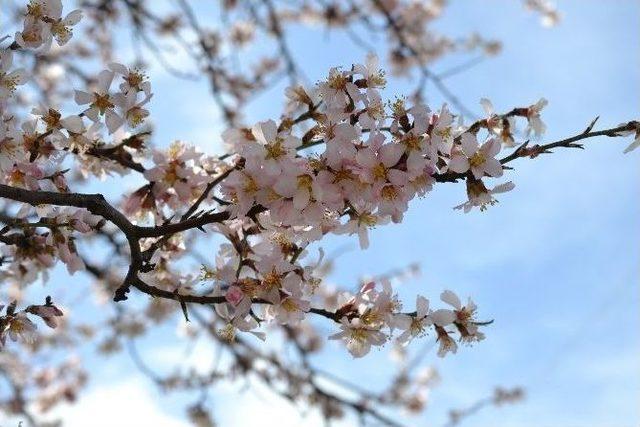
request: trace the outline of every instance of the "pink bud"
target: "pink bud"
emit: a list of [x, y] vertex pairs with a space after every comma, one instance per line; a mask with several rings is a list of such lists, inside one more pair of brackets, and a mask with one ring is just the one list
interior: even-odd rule
[[231, 286], [227, 291], [225, 298], [228, 302], [235, 306], [236, 306], [240, 303], [244, 296], [244, 294], [241, 289], [237, 286]]

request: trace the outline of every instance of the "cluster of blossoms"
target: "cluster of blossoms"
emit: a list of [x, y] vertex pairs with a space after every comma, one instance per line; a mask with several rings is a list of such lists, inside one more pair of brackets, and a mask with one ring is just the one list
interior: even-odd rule
[[[152, 97], [150, 84], [143, 72], [115, 63], [110, 64], [109, 69], [101, 72], [88, 90], [74, 92], [77, 104], [89, 104], [85, 110], [73, 115], [63, 116], [59, 109], [43, 105], [32, 108], [31, 116], [21, 122], [11, 104], [17, 86], [26, 83], [29, 77], [24, 68], [13, 68], [14, 50], [39, 48], [40, 52], [50, 49], [52, 37], [61, 45], [67, 42], [72, 34], [70, 26], [78, 22], [83, 15], [77, 9], [61, 19], [62, 5], [59, 0], [33, 0], [29, 3], [24, 20], [24, 29], [16, 34], [14, 42], [0, 51], [0, 183], [30, 190], [66, 193], [70, 191], [66, 173], [69, 160], [75, 160], [83, 175], [93, 174], [101, 177], [113, 171], [124, 173], [120, 163], [104, 161], [108, 156], [131, 159], [133, 153], [143, 148], [142, 136], [128, 133], [143, 124], [149, 112], [143, 107]], [[9, 225], [0, 232], [0, 237], [5, 244], [1, 249], [4, 259], [13, 261], [3, 263], [2, 277], [26, 283], [32, 282], [54, 265], [58, 259], [65, 263], [70, 274], [85, 268], [84, 263], [78, 254], [74, 242], [76, 233], [89, 234], [101, 228], [105, 221], [83, 208], [61, 207], [46, 205], [34, 207], [22, 205]], [[116, 133], [113, 144], [106, 143], [100, 132], [105, 124], [109, 134]], [[118, 90], [113, 92], [110, 88], [115, 77], [120, 77]], [[21, 232], [8, 234], [11, 228], [17, 228]], [[28, 222], [31, 217], [39, 218], [36, 222]]]
[[[16, 311], [17, 304], [15, 301], [7, 306], [4, 314], [0, 314], [0, 350], [5, 345], [7, 337], [14, 341], [21, 340], [28, 343], [32, 343], [36, 337], [36, 333], [37, 325], [30, 319], [29, 314], [40, 318], [51, 328], [57, 328], [57, 318], [63, 315], [62, 311], [52, 303], [51, 298], [47, 297], [44, 305], [31, 305], [20, 311]], [[5, 309], [4, 305], [0, 305], [0, 313]]]
[[[469, 343], [482, 340], [485, 334], [478, 331], [478, 324], [475, 319], [476, 306], [470, 299], [464, 307], [453, 291], [444, 291], [440, 299], [454, 308], [431, 310], [427, 299], [421, 296], [416, 298], [416, 310], [412, 313], [399, 313], [400, 303], [387, 282], [382, 290], [376, 290], [375, 283], [368, 283], [354, 296], [342, 294], [341, 298], [347, 300], [339, 307], [338, 312], [344, 315], [341, 320], [341, 331], [333, 335], [329, 339], [339, 339], [344, 341], [349, 352], [357, 358], [369, 353], [371, 346], [382, 346], [396, 329], [403, 332], [396, 338], [398, 343], [406, 345], [414, 338], [424, 336], [431, 327], [435, 330], [439, 345], [438, 356], [443, 357], [449, 352], [456, 353], [457, 345], [450, 335], [454, 332], [453, 327], [459, 334], [462, 342]], [[383, 333], [382, 327], [389, 328], [389, 334]]]
[[[318, 85], [320, 101], [316, 103], [302, 87], [291, 88], [288, 93], [293, 102], [312, 109], [313, 126], [301, 137], [295, 136], [291, 120], [285, 120], [279, 125], [272, 121], [260, 122], [250, 129], [231, 129], [222, 136], [226, 142], [236, 147], [242, 162], [223, 183], [222, 193], [231, 204], [226, 208], [236, 217], [242, 218], [257, 204], [269, 210], [271, 220], [284, 226], [302, 231], [310, 242], [329, 232], [340, 234], [358, 234], [363, 248], [368, 246], [367, 229], [379, 224], [401, 221], [411, 199], [425, 195], [440, 177], [453, 173], [460, 177], [467, 177], [469, 198], [465, 206], [483, 207], [494, 202], [491, 194], [509, 189], [510, 183], [488, 191], [482, 179], [503, 176], [503, 167], [496, 157], [504, 144], [513, 141], [511, 118], [503, 120], [492, 113], [483, 123], [490, 136], [480, 144], [478, 126], [471, 128], [456, 120], [445, 104], [437, 113], [420, 104], [409, 107], [401, 98], [387, 106], [382, 100], [379, 90], [385, 83], [384, 74], [378, 69], [376, 57], [370, 57], [366, 65], [356, 65], [349, 72], [333, 68], [327, 80]], [[531, 128], [539, 134], [543, 128], [538, 115], [545, 102], [540, 102], [518, 113], [528, 119]], [[303, 156], [298, 151], [322, 143], [326, 147], [324, 152]]]
[[[104, 70], [98, 75], [97, 84], [90, 92], [75, 90], [75, 100], [80, 105], [88, 105], [87, 109], [82, 113], [95, 123], [101, 122], [103, 116], [108, 131], [112, 134], [122, 127], [125, 121], [132, 130], [143, 123], [150, 113], [144, 107], [150, 100], [152, 96], [150, 84], [146, 77], [140, 70], [130, 69], [121, 64], [112, 63], [109, 70]], [[123, 81], [115, 92], [111, 92], [111, 86], [115, 76], [121, 76]]]
[[[526, 134], [540, 137], [546, 128], [540, 117], [547, 100], [497, 115], [488, 99], [480, 101], [488, 116], [468, 125], [445, 105], [434, 111], [417, 101], [412, 106], [402, 97], [387, 103], [380, 94], [387, 81], [375, 55], [348, 70], [333, 68], [315, 91], [294, 85], [287, 90], [289, 112], [278, 122], [268, 119], [249, 128], [229, 128], [222, 137], [235, 153], [218, 158], [205, 155], [186, 143], [176, 142], [165, 150], [153, 150], [152, 166], [144, 165], [145, 130], [132, 134], [150, 114], [145, 107], [152, 97], [150, 84], [143, 72], [114, 62], [99, 74], [86, 91], [75, 90], [75, 101], [85, 109], [69, 117], [44, 104], [31, 110], [32, 117], [22, 122], [4, 106], [17, 85], [27, 80], [23, 70], [12, 70], [11, 48], [40, 46], [24, 44], [26, 29], [57, 34], [81, 16], [75, 11], [62, 20], [55, 1], [29, 3], [24, 30], [9, 47], [2, 50], [2, 121], [0, 125], [0, 183], [32, 191], [71, 192], [62, 162], [76, 160], [84, 172], [101, 176], [111, 171], [137, 171], [149, 182], [125, 198], [124, 213], [128, 228], [138, 230], [130, 218], [144, 222], [150, 217], [158, 230], [177, 217], [194, 226], [179, 227], [182, 232], [196, 227], [223, 235], [229, 243], [220, 245], [214, 268], [205, 267], [204, 279], [215, 283], [204, 297], [213, 298], [218, 313], [228, 324], [220, 333], [231, 339], [239, 329], [263, 337], [259, 329], [263, 320], [294, 326], [312, 312], [339, 322], [342, 331], [332, 337], [342, 339], [355, 357], [365, 355], [373, 345], [382, 345], [395, 331], [401, 331], [397, 339], [403, 345], [432, 327], [440, 344], [440, 356], [457, 350], [451, 334], [457, 331], [462, 342], [472, 342], [484, 338], [474, 317], [476, 307], [471, 301], [465, 306], [448, 290], [441, 298], [454, 309], [432, 311], [426, 298], [418, 297], [414, 313], [401, 313], [400, 304], [389, 285], [367, 284], [357, 294], [344, 296], [331, 311], [314, 307], [322, 280], [317, 273], [321, 261], [303, 265], [309, 246], [331, 233], [357, 235], [362, 248], [369, 247], [368, 229], [389, 222], [401, 222], [412, 198], [425, 196], [437, 182], [466, 181], [468, 200], [456, 207], [468, 211], [477, 206], [481, 210], [496, 203], [494, 195], [514, 188], [510, 181], [488, 188], [484, 181], [503, 176], [503, 163], [498, 157], [503, 147], [514, 147], [517, 118], [527, 121]], [[85, 267], [74, 243], [76, 233], [92, 233], [101, 229], [104, 220], [82, 208], [21, 208], [11, 225], [0, 232], [4, 256], [12, 260], [2, 271], [3, 276], [25, 282], [33, 281], [60, 259], [72, 273]], [[177, 291], [194, 288], [195, 275], [175, 273], [169, 265], [187, 247], [172, 230], [143, 242], [127, 276], [151, 284], [152, 289]], [[207, 214], [206, 205], [218, 211], [214, 221], [199, 223]], [[115, 141], [106, 144], [101, 131], [104, 126]], [[541, 152], [534, 148], [525, 155], [535, 156]], [[40, 217], [37, 222], [28, 222], [27, 217]], [[130, 243], [137, 237], [127, 234]], [[21, 231], [7, 234], [14, 227]]]
[[[68, 27], [79, 20], [81, 13], [76, 10], [61, 20], [61, 3], [57, 1], [31, 1], [27, 11], [23, 31], [16, 34], [15, 43], [0, 51], [0, 119], [0, 183], [35, 191], [70, 192], [69, 185], [65, 175], [68, 171], [64, 162], [70, 157], [80, 160], [93, 157], [86, 154], [104, 147], [98, 132], [102, 125], [98, 119], [100, 115], [106, 116], [107, 126], [112, 133], [123, 126], [125, 119], [131, 127], [138, 126], [149, 113], [140, 107], [151, 97], [150, 87], [143, 74], [129, 70], [118, 64], [111, 65], [113, 70], [100, 73], [96, 89], [89, 93], [77, 91], [75, 98], [81, 102], [90, 98], [90, 108], [78, 114], [65, 116], [57, 109], [42, 105], [33, 108], [30, 117], [21, 122], [8, 101], [13, 97], [17, 85], [25, 83], [28, 78], [25, 69], [12, 69], [13, 47], [49, 49], [52, 36], [62, 45], [72, 33]], [[46, 278], [48, 270], [59, 260], [65, 263], [70, 274], [85, 268], [84, 263], [79, 256], [74, 242], [76, 233], [88, 234], [100, 228], [104, 223], [103, 218], [90, 213], [86, 209], [45, 205], [34, 207], [23, 205], [16, 213], [16, 217], [0, 233], [0, 239], [5, 243], [1, 249], [3, 260], [13, 260], [2, 264], [1, 278], [30, 284], [42, 275]], [[108, 88], [116, 72], [124, 78], [119, 92], [110, 96]], [[138, 93], [144, 93], [144, 101], [136, 101]], [[120, 115], [114, 111], [116, 104], [120, 109]], [[28, 220], [32, 217], [38, 218], [34, 223]], [[85, 118], [89, 118], [91, 123], [87, 124]], [[10, 233], [13, 228], [19, 232]]]
[[[215, 282], [214, 295], [224, 297], [225, 303], [217, 304], [216, 309], [219, 315], [228, 321], [226, 327], [220, 330], [220, 335], [232, 341], [237, 331], [249, 332], [264, 340], [265, 334], [257, 330], [263, 320], [296, 327], [308, 313], [327, 315], [340, 324], [340, 332], [330, 338], [343, 340], [353, 357], [361, 357], [368, 353], [372, 346], [382, 346], [398, 331], [396, 342], [404, 346], [415, 338], [424, 336], [432, 327], [440, 345], [439, 355], [443, 356], [448, 352], [456, 353], [457, 345], [450, 335], [457, 331], [462, 341], [468, 343], [483, 339], [484, 335], [480, 332], [475, 318], [476, 306], [471, 300], [463, 307], [457, 296], [450, 291], [443, 292], [441, 299], [453, 307], [449, 309], [430, 310], [427, 298], [417, 297], [415, 312], [409, 313], [401, 312], [402, 305], [388, 280], [366, 283], [355, 295], [345, 291], [324, 302], [329, 310], [312, 308], [312, 301], [322, 299], [318, 288], [322, 279], [314, 274], [322, 261], [322, 253], [317, 261], [304, 267], [292, 260], [292, 256], [300, 260], [307, 252], [299, 250], [288, 235], [271, 225], [259, 236], [245, 236], [241, 230], [220, 229], [233, 243], [222, 245], [218, 258], [218, 264], [215, 269], [204, 268], [202, 279]], [[238, 247], [245, 247], [244, 251], [237, 252]], [[255, 237], [257, 243], [250, 243]]]
[[[329, 311], [310, 308], [313, 300], [320, 299], [317, 291], [322, 279], [313, 275], [322, 260], [322, 252], [319, 260], [310, 265], [303, 267], [291, 260], [291, 255], [298, 253], [297, 259], [304, 257], [305, 251], [299, 252], [289, 236], [270, 225], [258, 238], [258, 243], [246, 245], [247, 258], [242, 260], [233, 244], [222, 245], [216, 269], [204, 269], [203, 279], [212, 281], [216, 284], [214, 294], [225, 297], [225, 303], [216, 305], [217, 313], [228, 322], [226, 327], [220, 330], [220, 335], [232, 341], [237, 331], [249, 332], [264, 340], [264, 333], [257, 331], [262, 320], [273, 321], [284, 325], [297, 326], [309, 312], [329, 316], [340, 324], [340, 332], [329, 338], [343, 340], [353, 357], [361, 357], [368, 353], [372, 346], [382, 346], [398, 331], [396, 342], [404, 346], [415, 338], [424, 336], [432, 328], [440, 345], [439, 356], [457, 352], [457, 345], [451, 335], [457, 332], [462, 342], [469, 343], [482, 340], [484, 336], [478, 329], [479, 323], [475, 320], [476, 306], [470, 299], [464, 307], [457, 296], [451, 291], [442, 292], [441, 299], [453, 308], [449, 309], [430, 310], [427, 298], [417, 296], [415, 312], [402, 313], [402, 306], [389, 281], [367, 282], [355, 295], [344, 291], [325, 303]], [[252, 237], [244, 236], [236, 230], [221, 230], [232, 238], [236, 246]]]
[[[436, 340], [440, 357], [457, 352], [459, 344], [470, 344], [484, 339], [475, 303], [447, 290], [439, 296], [445, 308], [435, 307], [422, 295], [405, 311], [388, 278], [369, 279], [353, 293], [330, 287], [323, 277], [329, 263], [320, 247], [317, 260], [309, 254], [327, 234], [357, 235], [362, 248], [369, 247], [369, 229], [390, 222], [401, 222], [412, 198], [425, 196], [437, 183], [465, 181], [468, 198], [455, 209], [482, 210], [496, 203], [495, 195], [515, 188], [511, 182], [488, 183], [504, 174], [505, 164], [517, 157], [535, 157], [547, 148], [520, 142], [519, 122], [527, 122], [522, 135], [538, 138], [546, 131], [541, 116], [546, 100], [499, 115], [487, 99], [480, 100], [487, 116], [467, 124], [445, 105], [433, 110], [416, 99], [382, 99], [386, 79], [374, 55], [348, 70], [335, 68], [312, 91], [294, 84], [287, 89], [288, 106], [281, 119], [263, 121], [249, 127], [239, 126], [242, 104], [269, 85], [285, 64], [292, 84], [297, 67], [287, 47], [283, 24], [288, 21], [322, 20], [326, 25], [346, 27], [370, 14], [372, 26], [387, 31], [389, 65], [399, 75], [421, 70], [426, 80], [442, 81], [424, 67], [447, 53], [464, 50], [496, 54], [500, 44], [476, 35], [453, 40], [428, 28], [444, 9], [444, 1], [358, 0], [351, 2], [308, 3], [290, 11], [291, 2], [244, 7], [242, 2], [222, 2], [231, 19], [223, 32], [199, 26], [186, 1], [178, 3], [188, 17], [158, 15], [152, 2], [113, 2], [89, 9], [86, 38], [66, 45], [82, 12], [63, 14], [61, 0], [30, 0], [13, 40], [0, 39], [0, 192], [7, 201], [0, 210], [0, 280], [7, 284], [1, 298], [14, 302], [0, 308], [0, 373], [15, 390], [26, 388], [43, 390], [35, 400], [44, 411], [63, 400], [71, 401], [86, 377], [74, 361], [27, 375], [17, 362], [43, 348], [70, 347], [95, 335], [101, 353], [113, 353], [175, 315], [181, 308], [190, 323], [180, 323], [189, 340], [201, 333], [229, 350], [230, 365], [204, 373], [177, 371], [167, 378], [153, 377], [164, 390], [205, 389], [223, 377], [234, 379], [250, 370], [275, 390], [286, 383], [284, 396], [318, 405], [328, 419], [337, 417], [350, 402], [333, 398], [313, 381], [317, 373], [306, 356], [320, 350], [324, 341], [309, 318], [316, 315], [332, 322], [336, 330], [328, 339], [342, 343], [357, 358], [386, 344], [393, 344], [397, 354], [408, 354], [407, 344], [428, 334]], [[183, 140], [148, 150], [151, 86], [144, 72], [112, 61], [107, 27], [121, 17], [131, 18], [148, 49], [162, 57], [154, 37], [174, 37], [208, 79], [216, 102], [229, 128], [222, 136], [231, 153], [211, 157]], [[98, 328], [61, 322], [62, 311], [48, 298], [42, 305], [24, 305], [27, 285], [46, 277], [59, 260], [71, 274], [84, 269], [101, 283], [97, 292], [120, 301], [133, 289], [154, 296], [143, 310], [121, 307]], [[403, 368], [387, 393], [374, 399], [367, 389], [362, 399], [418, 412], [424, 407], [433, 374], [417, 375]], [[116, 174], [134, 173], [143, 184], [113, 203], [98, 194], [81, 194], [83, 179]], [[239, 337], [241, 331], [266, 340], [265, 326], [283, 332], [302, 363], [296, 367]], [[261, 56], [251, 72], [235, 60], [236, 49], [262, 38], [263, 32], [277, 39], [278, 57]], [[182, 255], [198, 257], [196, 236], [215, 234], [226, 242], [207, 254], [199, 276]], [[600, 135], [636, 135], [627, 152], [640, 145], [640, 122], [630, 122]], [[115, 252], [105, 263], [95, 262], [85, 245], [94, 239]], [[73, 66], [75, 58], [103, 63], [105, 69], [93, 76]], [[189, 411], [197, 425], [213, 425], [201, 399]], [[548, 21], [558, 20], [548, 1], [525, 1]], [[34, 405], [16, 394], [9, 411], [18, 414]], [[497, 390], [495, 404], [518, 398], [518, 393]], [[57, 108], [71, 98], [79, 105], [70, 115]], [[38, 334], [38, 318], [57, 333]], [[7, 339], [26, 343], [18, 354], [6, 343]], [[356, 402], [350, 406], [363, 416], [370, 405]], [[58, 66], [58, 81], [42, 71]], [[19, 86], [33, 82], [33, 91], [18, 91]], [[63, 76], [78, 91], [66, 92]], [[203, 315], [196, 302], [213, 308]], [[39, 105], [31, 99], [33, 92], [40, 97]], [[463, 111], [452, 96], [453, 109]]]
[[69, 273], [72, 274], [85, 268], [84, 262], [78, 254], [75, 242], [75, 233], [89, 234], [101, 228], [105, 221], [100, 217], [89, 213], [86, 209], [64, 208], [46, 206], [37, 208], [23, 209], [18, 213], [24, 218], [34, 214], [40, 218], [37, 222], [30, 222], [24, 219], [17, 219], [12, 222], [11, 226], [22, 231], [9, 234], [5, 229], [0, 235], [0, 241], [7, 243], [13, 243], [3, 245], [0, 252], [4, 258], [13, 260], [0, 273], [0, 277], [4, 280], [10, 280], [28, 284], [39, 278], [46, 280], [48, 276], [47, 272], [59, 260], [65, 264]]
[[[236, 329], [255, 332], [262, 320], [274, 320], [281, 324], [297, 323], [310, 311], [319, 280], [313, 276], [314, 267], [302, 267], [298, 262], [306, 255], [305, 247], [327, 234], [358, 234], [362, 249], [369, 245], [368, 230], [375, 225], [401, 221], [411, 199], [425, 195], [436, 182], [466, 179], [468, 200], [457, 207], [467, 212], [476, 206], [482, 210], [496, 202], [494, 195], [514, 188], [509, 181], [488, 189], [484, 180], [503, 176], [503, 165], [497, 157], [503, 146], [515, 147], [516, 118], [524, 118], [527, 124], [524, 134], [539, 137], [546, 131], [540, 113], [547, 103], [545, 99], [503, 115], [496, 114], [489, 100], [481, 100], [488, 117], [469, 125], [456, 118], [445, 105], [435, 112], [420, 103], [409, 107], [402, 98], [385, 104], [379, 91], [385, 84], [384, 73], [378, 69], [376, 57], [370, 56], [365, 65], [356, 65], [350, 70], [332, 69], [327, 79], [319, 83], [317, 92], [310, 92], [298, 86], [288, 90], [292, 111], [302, 111], [301, 116], [261, 122], [250, 128], [230, 129], [222, 137], [237, 152], [232, 170], [222, 185], [218, 201], [234, 221], [230, 229], [222, 231], [233, 243], [220, 249], [216, 268], [207, 275], [216, 281], [215, 294], [226, 298], [226, 304], [218, 305], [218, 311], [229, 323], [222, 333], [231, 339]], [[397, 339], [406, 343], [432, 325], [440, 345], [439, 356], [458, 348], [446, 326], [454, 325], [463, 342], [479, 341], [483, 336], [473, 318], [476, 308], [471, 301], [464, 307], [453, 293], [445, 292], [441, 298], [455, 309], [430, 311], [426, 299], [419, 296], [415, 312], [410, 315], [399, 313], [399, 304], [388, 287], [380, 292], [371, 284], [336, 309], [333, 319], [341, 323], [341, 332], [332, 337], [344, 340], [353, 356], [363, 356], [374, 345], [382, 345], [394, 331], [403, 331]], [[256, 316], [256, 301], [267, 304], [262, 319]], [[297, 137], [298, 123], [303, 123], [301, 134]], [[309, 155], [302, 154], [305, 149], [313, 150]], [[259, 231], [248, 226], [257, 223]], [[480, 140], [482, 128], [487, 134]]]
[[82, 11], [78, 10], [72, 11], [63, 18], [62, 13], [63, 6], [61, 0], [30, 0], [28, 5], [25, 19], [23, 29], [15, 34], [15, 43], [24, 48], [48, 50], [50, 48], [53, 38], [61, 46], [67, 43], [72, 37], [72, 27], [78, 23], [82, 17]]
[[150, 183], [141, 187], [126, 200], [124, 208], [125, 213], [137, 216], [150, 212], [157, 216], [166, 208], [174, 212], [191, 203], [198, 198], [206, 184], [210, 182], [213, 176], [225, 166], [215, 158], [205, 155], [194, 147], [186, 144], [181, 141], [176, 141], [166, 150], [155, 150], [152, 158], [155, 165], [144, 172], [144, 176]]

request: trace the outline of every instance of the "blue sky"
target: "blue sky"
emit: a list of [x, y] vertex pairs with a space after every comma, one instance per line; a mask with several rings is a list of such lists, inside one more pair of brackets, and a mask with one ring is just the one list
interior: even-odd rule
[[[350, 250], [337, 263], [333, 282], [351, 287], [362, 275], [379, 273], [417, 261], [422, 267], [422, 276], [400, 285], [400, 295], [411, 305], [417, 292], [434, 299], [448, 287], [477, 301], [482, 317], [496, 320], [486, 330], [487, 340], [442, 361], [432, 349], [425, 359], [439, 370], [443, 381], [431, 394], [429, 408], [417, 425], [442, 425], [450, 408], [461, 408], [490, 393], [494, 386], [524, 386], [528, 398], [518, 405], [486, 410], [464, 422], [464, 426], [545, 426], [616, 427], [635, 426], [640, 422], [640, 336], [637, 331], [639, 310], [640, 206], [637, 200], [640, 151], [622, 155], [627, 140], [590, 140], [585, 151], [561, 151], [532, 160], [520, 160], [506, 176], [516, 184], [516, 190], [500, 197], [500, 203], [486, 212], [460, 213], [451, 209], [466, 198], [463, 185], [440, 185], [423, 200], [414, 200], [404, 222], [374, 230], [368, 251]], [[640, 35], [638, 31], [639, 2], [633, 1], [566, 0], [558, 2], [564, 18], [558, 27], [547, 29], [540, 26], [537, 17], [524, 11], [520, 2], [501, 0], [454, 0], [436, 27], [449, 36], [474, 32], [503, 41], [503, 53], [446, 82], [451, 89], [480, 115], [479, 98], [489, 97], [499, 111], [530, 104], [543, 95], [550, 103], [543, 116], [548, 126], [545, 142], [580, 132], [598, 114], [602, 128], [640, 117]], [[159, 145], [183, 138], [211, 152], [220, 151], [220, 122], [204, 82], [181, 82], [159, 70], [151, 72], [155, 95], [151, 105]], [[102, 359], [87, 351], [87, 358], [101, 369], [80, 407], [60, 412], [73, 425], [80, 426], [104, 399], [136, 400], [159, 425], [183, 426], [177, 402], [171, 397], [160, 397], [147, 380], [133, 371], [127, 358]], [[324, 76], [330, 66], [360, 62], [366, 53], [338, 33], [297, 28], [290, 45], [312, 83]], [[283, 425], [303, 425], [277, 399], [233, 393], [238, 387], [226, 387], [215, 397], [214, 410], [224, 426], [248, 425], [235, 417], [239, 408], [249, 408], [257, 415], [284, 411]], [[330, 342], [319, 363], [373, 388], [383, 383], [388, 356], [384, 350], [354, 362], [340, 346]], [[279, 117], [283, 86], [262, 95], [250, 108], [249, 122]], [[160, 370], [172, 355], [180, 358], [180, 337], [149, 340], [153, 361]], [[410, 82], [392, 79], [386, 96], [410, 90]], [[326, 247], [331, 251], [347, 242], [356, 247], [355, 239], [330, 239]], [[47, 285], [49, 289], [70, 283], [63, 274], [56, 274]], [[205, 345], [194, 357], [194, 364], [205, 363], [211, 351]], [[438, 72], [458, 63], [460, 58], [450, 58], [432, 67]], [[444, 100], [428, 87], [426, 94], [432, 108]], [[100, 419], [107, 425], [122, 415], [107, 413]], [[116, 195], [122, 191], [114, 186], [105, 192]], [[415, 342], [412, 349], [423, 349], [423, 343]]]

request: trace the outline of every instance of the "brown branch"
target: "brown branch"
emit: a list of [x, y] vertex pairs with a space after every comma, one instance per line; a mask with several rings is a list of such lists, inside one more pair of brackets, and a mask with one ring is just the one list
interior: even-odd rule
[[595, 121], [588, 126], [586, 130], [579, 134], [572, 137], [541, 145], [535, 145], [528, 148], [528, 141], [521, 145], [509, 155], [499, 160], [503, 165], [521, 157], [528, 157], [533, 158], [541, 154], [547, 154], [552, 152], [550, 150], [557, 148], [583, 148], [583, 144], [576, 144], [577, 141], [600, 136], [615, 137], [621, 137], [621, 133], [635, 130], [640, 126], [640, 122], [632, 121], [616, 127], [599, 131], [590, 131]]
[[[216, 304], [224, 302], [224, 298], [194, 295], [185, 295], [161, 289], [147, 284], [138, 277], [138, 273], [142, 270], [144, 263], [160, 245], [152, 245], [151, 249], [142, 254], [139, 240], [143, 238], [161, 237], [163, 242], [174, 234], [197, 228], [202, 230], [205, 225], [222, 222], [230, 218], [229, 212], [211, 212], [189, 218], [197, 209], [210, 191], [227, 176], [226, 172], [210, 183], [198, 200], [191, 207], [179, 222], [162, 224], [158, 226], [140, 226], [132, 224], [123, 214], [107, 202], [102, 194], [59, 193], [46, 191], [33, 191], [0, 184], [0, 197], [37, 206], [42, 205], [70, 206], [86, 209], [93, 214], [101, 216], [115, 225], [125, 234], [130, 250], [130, 264], [122, 285], [117, 289], [114, 297], [116, 301], [125, 300], [131, 286], [152, 296], [170, 299], [183, 303]], [[578, 135], [546, 144], [527, 147], [527, 143], [523, 144], [512, 153], [500, 160], [503, 165], [521, 157], [535, 157], [556, 148], [582, 148], [582, 144], [575, 144], [578, 141], [599, 136], [618, 137], [625, 132], [636, 130], [640, 124], [634, 120], [613, 128], [592, 132], [593, 123]], [[447, 173], [432, 175], [437, 182], [455, 182], [468, 176], [464, 174], [445, 172]], [[339, 322], [342, 316], [337, 313], [314, 307], [310, 312]], [[21, 236], [14, 234], [0, 236], [0, 242], [7, 244], [19, 244]], [[248, 216], [253, 217], [266, 209], [262, 206], [256, 205], [249, 211]], [[254, 303], [265, 303], [257, 299]]]
[[[634, 121], [633, 121], [608, 129], [597, 131], [591, 131], [593, 122], [580, 134], [567, 138], [549, 143], [540, 145], [528, 146], [528, 141], [522, 144], [510, 154], [500, 160], [501, 164], [505, 165], [519, 158], [526, 157], [534, 158], [541, 154], [550, 154], [552, 149], [559, 148], [583, 148], [583, 144], [576, 144], [577, 141], [583, 140], [600, 136], [615, 137], [622, 137], [622, 133], [636, 130], [640, 126], [640, 122]], [[468, 173], [445, 172], [441, 174], [434, 174], [432, 177], [438, 182], [458, 182], [456, 181], [468, 178]], [[479, 126], [476, 121], [469, 129]], [[503, 116], [513, 115], [511, 112]]]

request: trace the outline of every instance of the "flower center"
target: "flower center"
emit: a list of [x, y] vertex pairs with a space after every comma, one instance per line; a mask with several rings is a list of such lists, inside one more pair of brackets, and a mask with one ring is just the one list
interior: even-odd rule
[[124, 79], [130, 87], [137, 89], [139, 89], [139, 85], [144, 81], [145, 77], [144, 73], [138, 70], [134, 70], [136, 71], [131, 71], [128, 75], [124, 77]]
[[263, 281], [264, 287], [268, 290], [275, 289], [279, 289], [281, 286], [281, 279], [279, 274], [274, 270], [272, 270], [272, 271], [264, 276], [264, 280]]
[[176, 165], [172, 163], [171, 163], [165, 174], [165, 180], [171, 185], [173, 185], [179, 178], [176, 169]]
[[397, 119], [398, 119], [406, 115], [407, 113], [404, 100], [399, 98], [395, 100], [391, 106], [391, 107], [393, 111], [393, 117]]
[[53, 34], [59, 39], [66, 40], [70, 38], [72, 34], [72, 30], [68, 27], [64, 25], [61, 21], [59, 21], [52, 24], [51, 29], [52, 34]]
[[482, 152], [478, 151], [469, 159], [469, 164], [470, 162], [471, 167], [476, 167], [480, 166], [486, 162], [486, 158], [484, 154]]
[[457, 319], [460, 323], [467, 323], [473, 320], [474, 312], [476, 310], [471, 310], [466, 307], [464, 307], [460, 310], [456, 311], [456, 315]]
[[133, 128], [143, 122], [145, 117], [146, 117], [146, 111], [139, 107], [133, 107], [127, 112], [127, 116], [129, 120]]
[[410, 329], [412, 334], [415, 335], [420, 335], [424, 333], [425, 329], [424, 322], [423, 324], [423, 319], [413, 318], [411, 324]]
[[334, 184], [344, 180], [351, 180], [353, 179], [353, 175], [350, 171], [345, 169], [337, 170], [334, 174], [334, 178], [332, 182]]
[[252, 298], [256, 296], [257, 296], [258, 290], [258, 282], [254, 280], [248, 279], [244, 279], [242, 280], [241, 280], [237, 283], [240, 288], [244, 294], [249, 296]]
[[296, 303], [290, 298], [285, 298], [281, 303], [282, 308], [286, 311], [289, 312], [293, 312], [298, 311], [298, 307]]
[[373, 171], [373, 175], [376, 180], [382, 180], [386, 179], [387, 175], [387, 170], [384, 164], [380, 163], [374, 167], [372, 173]]
[[235, 329], [233, 325], [229, 323], [223, 328], [219, 330], [218, 331], [219, 336], [223, 339], [229, 342], [233, 342], [235, 339]]
[[359, 216], [359, 223], [369, 227], [376, 225], [377, 221], [377, 217], [371, 214], [365, 213]]
[[60, 120], [61, 116], [60, 112], [57, 111], [53, 109], [49, 109], [46, 115], [42, 116], [42, 120], [44, 121], [47, 126], [47, 131], [60, 128]]
[[14, 92], [19, 82], [19, 77], [17, 76], [9, 77], [5, 74], [7, 73], [0, 72], [0, 82], [10, 93]]
[[375, 73], [371, 74], [368, 79], [370, 84], [375, 87], [376, 86], [382, 87], [386, 85], [386, 81], [385, 74], [383, 70], [380, 70]]
[[282, 144], [282, 139], [277, 138], [275, 142], [266, 145], [265, 148], [267, 152], [266, 158], [278, 159], [279, 158], [286, 154], [286, 151]]
[[29, 4], [27, 6], [27, 14], [32, 16], [35, 18], [39, 18], [43, 16], [42, 4], [41, 1], [37, 0], [31, 0]]
[[442, 139], [449, 139], [451, 136], [451, 127], [446, 127], [436, 130], [436, 134], [442, 137]]
[[353, 340], [359, 342], [364, 342], [367, 340], [368, 334], [367, 330], [362, 328], [351, 329], [350, 336], [351, 340]]
[[363, 323], [370, 326], [375, 324], [381, 321], [381, 317], [379, 313], [375, 311], [369, 310], [367, 312], [363, 314], [360, 318]]
[[302, 175], [298, 177], [297, 176], [297, 180], [298, 188], [303, 188], [309, 190], [311, 193], [313, 180], [310, 175]]
[[384, 107], [380, 102], [376, 102], [371, 104], [367, 106], [367, 112], [371, 118], [378, 119], [383, 118], [384, 116]]
[[383, 199], [391, 201], [396, 199], [398, 195], [398, 191], [396, 189], [393, 185], [387, 185], [383, 187], [381, 191], [381, 195]]
[[347, 80], [341, 73], [333, 73], [335, 74], [329, 76], [328, 81], [328, 85], [332, 88], [336, 90], [343, 90], [346, 88]]
[[25, 32], [23, 32], [22, 35], [23, 40], [29, 43], [35, 43], [40, 41], [41, 40], [40, 33], [38, 33], [35, 29]]
[[97, 93], [94, 93], [95, 100], [92, 104], [92, 106], [98, 109], [102, 115], [106, 110], [114, 107], [114, 104], [110, 100], [109, 94], [102, 95]]
[[407, 150], [412, 151], [420, 151], [421, 147], [421, 137], [420, 139], [417, 135], [411, 134], [407, 134], [403, 140], [402, 139], [402, 143], [407, 147]]
[[249, 194], [253, 194], [258, 191], [259, 187], [255, 181], [252, 177], [247, 176], [243, 189], [243, 191]]

